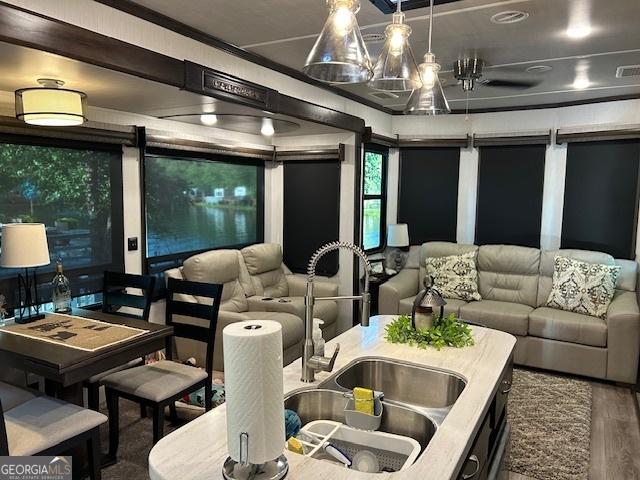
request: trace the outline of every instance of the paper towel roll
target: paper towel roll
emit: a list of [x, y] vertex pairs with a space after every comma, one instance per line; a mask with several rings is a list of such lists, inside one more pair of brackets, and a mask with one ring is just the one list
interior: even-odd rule
[[275, 459], [283, 453], [285, 440], [284, 419], [282, 338], [281, 325], [273, 321], [258, 321], [237, 322], [224, 328], [223, 335], [227, 427], [227, 439], [230, 458], [240, 462], [240, 435], [244, 432], [249, 434], [248, 451], [248, 462], [255, 464], [261, 464]]

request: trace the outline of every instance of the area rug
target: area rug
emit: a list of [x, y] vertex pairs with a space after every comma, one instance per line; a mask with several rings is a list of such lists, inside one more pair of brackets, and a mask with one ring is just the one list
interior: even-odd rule
[[592, 387], [589, 382], [566, 377], [515, 368], [512, 388], [508, 402], [508, 421], [511, 427], [511, 435], [505, 465], [506, 470], [539, 480], [585, 480], [589, 479], [590, 459], [592, 401]]

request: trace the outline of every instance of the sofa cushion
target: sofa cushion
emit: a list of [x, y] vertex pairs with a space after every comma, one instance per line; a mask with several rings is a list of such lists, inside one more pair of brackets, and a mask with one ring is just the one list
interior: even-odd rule
[[478, 291], [478, 273], [476, 267], [476, 252], [470, 252], [465, 254], [435, 258], [431, 257], [426, 259], [426, 266], [427, 276], [433, 277], [433, 285], [441, 295], [447, 298], [454, 298], [467, 301], [476, 300], [482, 300]]
[[283, 256], [281, 245], [273, 243], [263, 243], [249, 246], [242, 249], [241, 253], [243, 257], [248, 271], [250, 275], [255, 275], [277, 269], [281, 269]]
[[550, 251], [542, 251], [540, 259], [540, 272], [538, 288], [538, 295], [537, 306], [545, 306], [552, 288], [552, 279], [554, 272], [556, 256], [561, 256], [588, 263], [593, 263], [609, 265], [616, 265], [615, 259], [610, 255], [605, 253], [592, 251], [567, 249]]
[[619, 290], [623, 290], [632, 292], [636, 292], [636, 288], [638, 273], [638, 263], [633, 260], [616, 259], [615, 262], [620, 268], [620, 272], [617, 278], [616, 287]]
[[[478, 247], [474, 245], [459, 244], [454, 242], [441, 242], [436, 241], [432, 242], [426, 242], [420, 246], [418, 262], [420, 286], [426, 274], [426, 258], [436, 258], [454, 255], [460, 255], [478, 251]], [[410, 248], [410, 258], [407, 263], [408, 268], [412, 256], [412, 252]]]
[[589, 263], [579, 261], [564, 257], [556, 257], [551, 291], [547, 303], [549, 307], [602, 318], [606, 316], [607, 309], [615, 293], [615, 286], [620, 267], [616, 265], [608, 265]]
[[528, 332], [528, 316], [533, 310], [531, 306], [516, 303], [496, 301], [492, 300], [483, 300], [479, 302], [472, 302], [465, 305], [460, 308], [460, 318], [464, 320], [476, 322], [491, 328], [503, 331], [515, 335], [526, 336]]
[[[281, 312], [293, 314], [303, 320], [305, 317], [305, 310], [304, 297], [283, 297], [278, 299], [268, 300], [264, 300], [259, 296], [247, 298], [250, 310], [258, 310], [272, 312]], [[333, 301], [317, 301], [314, 305], [314, 317], [322, 319], [325, 323], [324, 328], [336, 322], [338, 315], [338, 309], [337, 302]]]
[[[189, 258], [183, 263], [182, 274], [186, 280], [198, 282], [223, 284], [223, 288], [220, 309], [233, 312], [243, 312], [248, 310], [245, 292], [240, 281], [240, 253], [236, 250], [212, 250]], [[211, 304], [211, 299], [196, 296], [198, 302]]]
[[302, 341], [304, 337], [304, 327], [303, 320], [297, 316], [289, 313], [280, 312], [251, 311], [240, 314], [248, 320], [272, 320], [277, 322], [282, 326], [283, 344], [283, 348], [286, 349]]
[[[448, 303], [444, 307], [444, 312], [445, 316], [453, 313], [457, 316], [459, 315], [460, 307], [467, 304], [467, 302], [463, 300], [457, 299], [451, 299], [447, 298], [444, 300]], [[414, 301], [416, 296], [412, 296], [404, 299], [401, 299], [399, 303], [399, 314], [404, 315], [411, 315]]]
[[486, 245], [479, 248], [477, 261], [478, 271], [479, 292], [483, 299], [505, 302], [524, 304], [533, 307], [537, 306], [537, 293], [539, 274], [540, 251], [534, 248], [506, 245]]
[[533, 336], [543, 338], [599, 347], [607, 347], [607, 325], [604, 320], [591, 316], [545, 307], [539, 307], [529, 314], [529, 334]]

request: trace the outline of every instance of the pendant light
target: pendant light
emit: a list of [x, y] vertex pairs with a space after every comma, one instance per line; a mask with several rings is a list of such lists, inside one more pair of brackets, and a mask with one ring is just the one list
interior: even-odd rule
[[43, 126], [75, 126], [83, 124], [87, 119], [84, 114], [86, 99], [86, 94], [81, 92], [62, 88], [64, 84], [62, 80], [48, 79], [38, 79], [37, 82], [42, 86], [22, 89], [15, 91], [15, 99], [16, 117], [28, 124]]
[[422, 82], [422, 86], [420, 89], [413, 91], [406, 108], [406, 113], [420, 115], [432, 115], [447, 114], [451, 111], [439, 78], [440, 65], [436, 62], [435, 55], [431, 52], [433, 24], [433, 0], [430, 0], [430, 7], [429, 32], [429, 46], [428, 53], [425, 54], [423, 63], [419, 66]]
[[402, 0], [397, 0], [397, 10], [393, 15], [392, 23], [386, 27], [385, 32], [386, 39], [381, 53], [374, 68], [373, 78], [369, 82], [370, 87], [377, 90], [392, 91], [408, 91], [417, 89], [421, 87], [420, 74], [408, 40], [413, 29], [404, 23], [405, 15], [401, 10]]
[[360, 8], [360, 0], [326, 0], [330, 13], [321, 33], [309, 54], [302, 70], [307, 76], [323, 82], [341, 84], [361, 83], [369, 80], [372, 75], [372, 68], [371, 61], [357, 22], [356, 15]]

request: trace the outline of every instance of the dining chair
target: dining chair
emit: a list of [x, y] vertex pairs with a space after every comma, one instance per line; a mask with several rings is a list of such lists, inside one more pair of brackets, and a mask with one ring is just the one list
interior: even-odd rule
[[[129, 274], [118, 272], [105, 271], [103, 279], [103, 292], [102, 311], [109, 314], [148, 321], [152, 302], [156, 278], [152, 276]], [[87, 400], [88, 407], [95, 411], [99, 411], [99, 391], [102, 380], [106, 375], [144, 364], [144, 358], [142, 357], [93, 376], [83, 383], [87, 390]], [[142, 295], [128, 293], [126, 289], [138, 289], [142, 291]], [[141, 408], [141, 416], [146, 416], [146, 409]]]
[[0, 399], [0, 456], [61, 455], [73, 448], [86, 445], [88, 457], [89, 476], [91, 480], [101, 480], [101, 471], [100, 426], [108, 420], [103, 414], [46, 396], [38, 396], [5, 411]]
[[[119, 399], [124, 398], [153, 409], [153, 443], [155, 444], [163, 435], [165, 412], [167, 406], [175, 408], [175, 402], [188, 394], [203, 388], [205, 392], [205, 408], [208, 412], [212, 407], [212, 385], [213, 359], [218, 313], [224, 285], [193, 282], [169, 278], [167, 288], [166, 313], [166, 323], [174, 328], [173, 336], [206, 343], [206, 365], [204, 370], [199, 368], [173, 361], [173, 337], [168, 337], [166, 343], [166, 360], [114, 373], [103, 378], [106, 392], [109, 421], [109, 458], [115, 461], [119, 442]], [[180, 300], [181, 295], [189, 295], [211, 299], [213, 304], [193, 303]], [[205, 322], [193, 323], [196, 318]]]

